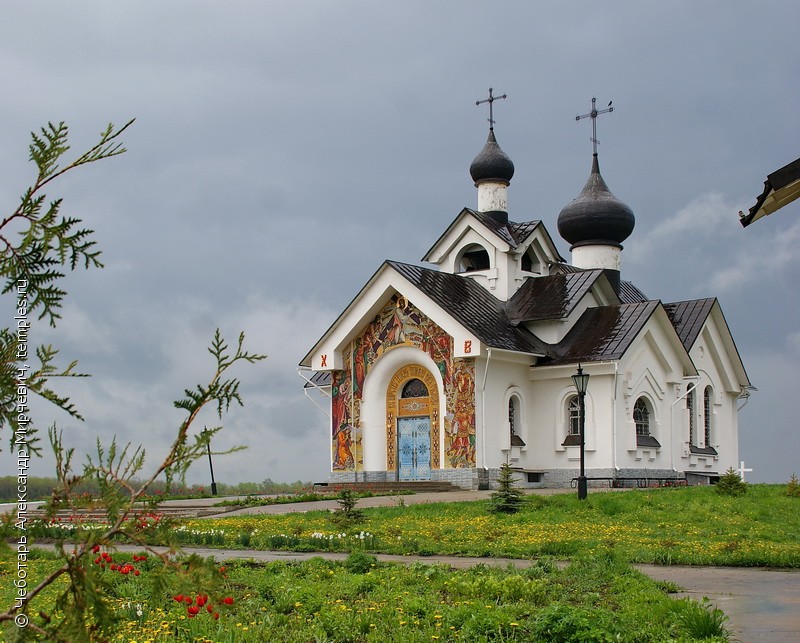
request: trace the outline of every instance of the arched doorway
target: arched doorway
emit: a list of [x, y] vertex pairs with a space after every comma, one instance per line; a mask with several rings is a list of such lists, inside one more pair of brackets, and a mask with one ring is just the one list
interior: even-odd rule
[[440, 457], [439, 438], [439, 404], [437, 384], [432, 374], [422, 366], [413, 364], [402, 367], [392, 378], [387, 389], [386, 405], [387, 419], [387, 470], [397, 472], [397, 479], [403, 481], [429, 480], [431, 476], [431, 469], [438, 469]]

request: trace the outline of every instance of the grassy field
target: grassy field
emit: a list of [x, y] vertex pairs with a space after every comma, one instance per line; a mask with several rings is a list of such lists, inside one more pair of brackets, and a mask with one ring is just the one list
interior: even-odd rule
[[[304, 563], [274, 563], [259, 565], [243, 561], [225, 566], [226, 579], [216, 594], [205, 594], [203, 588], [179, 586], [174, 580], [155, 592], [148, 578], [153, 559], [135, 563], [141, 574], [137, 576], [106, 572], [111, 594], [109, 605], [115, 620], [105, 635], [109, 641], [142, 642], [168, 641], [259, 642], [268, 641], [315, 642], [520, 641], [727, 641], [724, 614], [695, 601], [671, 599], [665, 589], [612, 556], [578, 560], [562, 571], [545, 559], [524, 571], [483, 566], [457, 572], [441, 566], [384, 564], [365, 553], [354, 553], [343, 564], [316, 558]], [[13, 561], [6, 556], [0, 562], [0, 593], [6, 605], [11, 601]], [[52, 554], [44, 554], [31, 561], [31, 577], [43, 576], [56, 562]], [[56, 587], [45, 596], [39, 607], [52, 615]], [[7, 626], [4, 640], [13, 641], [14, 625]], [[113, 555], [121, 565], [131, 556]]]
[[[362, 517], [344, 525], [341, 512], [315, 511], [302, 514], [254, 515], [184, 521], [155, 528], [153, 541], [231, 548], [352, 552], [346, 564], [317, 559], [304, 563], [256, 563], [244, 560], [227, 566], [225, 582], [215, 589], [179, 586], [171, 576], [166, 589], [149, 581], [155, 561], [136, 562], [140, 575], [108, 574], [115, 625], [108, 638], [113, 641], [358, 641], [725, 641], [724, 615], [705, 604], [670, 598], [664, 588], [630, 568], [628, 562], [800, 567], [800, 498], [787, 496], [785, 486], [753, 485], [743, 497], [722, 496], [710, 487], [680, 488], [591, 493], [587, 501], [578, 501], [574, 493], [551, 496], [528, 496], [518, 515], [488, 514], [488, 502], [408, 505], [399, 496], [394, 506], [364, 510]], [[464, 572], [433, 565], [395, 565], [378, 563], [372, 553], [535, 558], [536, 564], [523, 571], [482, 566]], [[4, 553], [0, 562], [0, 593], [6, 606], [12, 601], [14, 557]], [[30, 562], [29, 581], [42, 576], [56, 563], [51, 554], [42, 554]], [[70, 526], [42, 526], [38, 535], [71, 538]], [[56, 588], [51, 589], [39, 607], [51, 610]], [[130, 560], [130, 554], [113, 553], [117, 565]], [[567, 568], [559, 569], [552, 560], [571, 560]], [[4, 633], [10, 641], [13, 626]]]
[[613, 554], [629, 562], [668, 564], [800, 567], [800, 498], [785, 496], [785, 487], [777, 485], [755, 485], [742, 497], [721, 496], [711, 487], [699, 487], [591, 493], [585, 502], [578, 501], [574, 494], [527, 497], [522, 510], [516, 515], [489, 515], [486, 502], [415, 505], [405, 506], [401, 498], [395, 507], [367, 509], [362, 520], [344, 529], [329, 511], [314, 511], [302, 514], [236, 516], [186, 521], [176, 532], [181, 544], [236, 548], [352, 551], [357, 550], [396, 554], [482, 556], [532, 558], [547, 556], [569, 559], [579, 555]]

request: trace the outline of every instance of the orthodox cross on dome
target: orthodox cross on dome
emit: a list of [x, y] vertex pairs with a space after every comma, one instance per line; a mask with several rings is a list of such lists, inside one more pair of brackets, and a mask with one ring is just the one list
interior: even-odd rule
[[579, 115], [575, 117], [576, 121], [587, 118], [591, 118], [592, 122], [592, 136], [591, 140], [593, 144], [593, 154], [597, 156], [597, 149], [598, 141], [596, 137], [596, 119], [598, 115], [614, 111], [612, 105], [613, 101], [609, 101], [607, 109], [601, 110], [596, 110], [596, 97], [591, 98], [592, 108], [590, 112], [583, 115]]
[[489, 119], [487, 119], [490, 124], [490, 130], [493, 130], [494, 121], [493, 116], [493, 101], [501, 99], [506, 99], [508, 94], [504, 94], [500, 96], [493, 96], [493, 88], [489, 87], [489, 99], [480, 100], [476, 101], [476, 107], [484, 103], [489, 103]]

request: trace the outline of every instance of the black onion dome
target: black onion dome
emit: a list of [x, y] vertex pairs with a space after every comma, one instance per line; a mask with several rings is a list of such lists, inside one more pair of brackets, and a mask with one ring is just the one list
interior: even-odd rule
[[561, 210], [557, 224], [560, 235], [574, 247], [592, 244], [619, 245], [630, 236], [634, 228], [635, 218], [631, 208], [616, 198], [608, 188], [600, 173], [597, 155], [594, 155], [591, 174], [579, 196]]
[[514, 164], [497, 143], [493, 130], [490, 130], [486, 144], [470, 165], [470, 174], [476, 185], [482, 182], [492, 180], [509, 183], [514, 174]]

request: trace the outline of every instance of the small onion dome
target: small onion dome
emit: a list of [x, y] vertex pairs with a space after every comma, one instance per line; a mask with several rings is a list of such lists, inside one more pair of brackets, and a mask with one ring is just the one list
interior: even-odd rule
[[621, 247], [621, 243], [630, 236], [634, 228], [635, 218], [630, 207], [618, 200], [609, 190], [599, 171], [598, 157], [595, 153], [593, 158], [592, 171], [580, 195], [560, 211], [557, 224], [560, 235], [574, 247], [586, 245], [615, 245]]
[[514, 164], [497, 143], [493, 130], [490, 130], [486, 144], [470, 165], [470, 174], [476, 185], [488, 181], [496, 181], [509, 183], [514, 173]]

